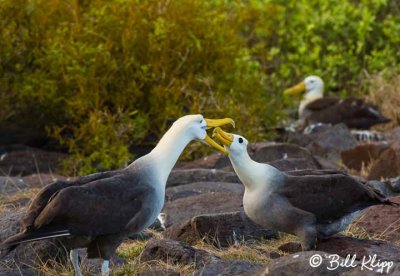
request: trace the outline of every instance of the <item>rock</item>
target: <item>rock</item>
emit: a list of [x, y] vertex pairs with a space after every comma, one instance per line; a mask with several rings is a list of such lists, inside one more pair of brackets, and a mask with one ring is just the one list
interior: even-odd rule
[[10, 209], [0, 213], [0, 242], [1, 242], [8, 238], [8, 237], [18, 233], [20, 229], [21, 225], [20, 226], [20, 221], [24, 213], [23, 209]]
[[0, 157], [0, 170], [5, 172], [11, 176], [22, 175], [26, 175], [40, 173], [50, 173], [56, 171], [56, 169], [61, 160], [65, 158], [68, 155], [58, 152], [53, 152], [41, 150], [39, 149], [21, 146], [21, 147], [16, 149], [12, 151], [2, 153]]
[[377, 259], [384, 261], [389, 261], [400, 262], [400, 248], [388, 243], [384, 241], [376, 240], [370, 240], [360, 239], [348, 237], [335, 236], [325, 240], [320, 241], [317, 246], [317, 250], [324, 251], [333, 254], [337, 254], [345, 258], [348, 254], [352, 255], [356, 255], [356, 260], [360, 260], [364, 257], [366, 258], [376, 255]]
[[387, 133], [385, 135], [386, 138], [391, 141], [399, 141], [400, 139], [400, 127], [397, 127], [393, 129]]
[[[259, 270], [263, 267], [259, 264], [247, 261], [239, 260], [229, 261], [231, 260], [222, 260], [217, 256], [206, 251], [198, 249], [185, 245], [181, 242], [167, 239], [152, 239], [147, 244], [140, 257], [141, 261], [155, 261], [160, 260], [171, 264], [192, 265], [194, 264], [196, 269], [194, 275], [249, 275]], [[162, 275], [160, 274], [144, 274], [147, 275]]]
[[263, 266], [257, 263], [252, 262], [243, 260], [223, 260], [221, 261], [213, 262], [205, 265], [205, 266], [195, 271], [194, 275], [200, 276], [205, 276], [224, 275], [228, 276], [235, 275], [257, 275], [260, 270], [261, 270]]
[[[388, 243], [384, 241], [376, 240], [359, 239], [337, 235], [332, 237], [320, 240], [317, 243], [316, 250], [332, 254], [336, 254], [344, 258], [349, 254], [352, 255], [356, 255], [356, 260], [360, 260], [364, 257], [376, 255], [378, 259], [398, 262], [400, 259], [400, 248]], [[300, 243], [294, 242], [289, 242], [280, 246], [278, 249], [287, 253], [296, 253], [301, 251]]]
[[263, 239], [278, 238], [278, 232], [276, 231], [266, 229], [254, 223], [242, 212], [232, 212], [230, 213], [226, 213], [205, 215], [195, 216], [190, 220], [182, 224], [177, 224], [169, 228], [164, 235], [168, 238], [183, 241], [190, 244], [202, 239], [209, 243], [219, 247], [234, 245], [244, 240]]
[[305, 159], [309, 163], [313, 163], [316, 167], [318, 165], [317, 161], [313, 158], [312, 154], [305, 148], [300, 147], [296, 145], [284, 143], [265, 142], [267, 143], [260, 143], [252, 145], [251, 146], [250, 154], [253, 159], [258, 162], [263, 163], [271, 162], [276, 160], [287, 159]]
[[[40, 241], [22, 244], [1, 259], [0, 263], [0, 267], [4, 268], [8, 272], [16, 271], [20, 269], [33, 269], [50, 260], [60, 261], [65, 263], [68, 255], [61, 243], [54, 240], [44, 240]], [[0, 242], [20, 231], [20, 222], [23, 212], [20, 208], [15, 210], [8, 210], [0, 214]], [[40, 271], [36, 271], [36, 275]]]
[[[242, 200], [243, 196], [242, 192], [215, 192], [193, 195], [194, 191], [193, 190], [192, 195], [188, 194], [184, 197], [178, 197], [174, 200], [166, 202], [162, 212], [166, 213], [168, 217], [166, 225], [168, 227], [176, 223], [182, 223], [197, 215], [216, 213], [240, 211], [242, 208]], [[227, 184], [231, 186], [236, 184]]]
[[317, 155], [336, 162], [340, 160], [342, 151], [350, 149], [356, 146], [357, 142], [347, 127], [343, 124], [337, 124], [327, 130], [317, 134], [311, 143], [307, 145], [307, 149], [309, 149], [312, 154]]
[[281, 171], [289, 171], [307, 169], [322, 169], [322, 167], [317, 161], [303, 158], [286, 158], [288, 159], [283, 159], [277, 160], [270, 162], [268, 162], [268, 164], [280, 170]]
[[32, 188], [40, 188], [44, 187], [49, 184], [58, 181], [72, 181], [76, 179], [73, 177], [69, 177], [58, 175], [51, 173], [42, 173], [38, 174], [33, 174], [27, 175], [21, 178]]
[[331, 160], [318, 156], [314, 156], [323, 169], [341, 170], [342, 170], [342, 167], [337, 164], [337, 163]]
[[277, 252], [273, 251], [269, 253], [269, 258], [274, 259], [280, 258], [282, 255]]
[[203, 194], [213, 193], [218, 192], [222, 192], [233, 193], [242, 195], [244, 192], [244, 185], [236, 183], [214, 182], [197, 182], [189, 184], [174, 187], [166, 188], [166, 201], [173, 201], [177, 199], [192, 196]]
[[18, 177], [0, 176], [0, 195], [9, 194], [15, 193], [24, 189], [28, 188], [28, 187], [27, 183], [24, 182], [24, 180]]
[[383, 151], [375, 161], [373, 161], [369, 172], [368, 179], [373, 180], [379, 180], [382, 178], [391, 178], [400, 175], [400, 141], [396, 141], [390, 145], [390, 147]]
[[[325, 275], [339, 275], [345, 271], [349, 270], [352, 268], [343, 267], [339, 267], [335, 270], [328, 270], [328, 267], [331, 267], [330, 262], [331, 260], [326, 252], [318, 251], [304, 251], [293, 254], [275, 259], [271, 261], [266, 269], [259, 275], [295, 275], [304, 276], [308, 275], [312, 276]], [[339, 257], [337, 261], [344, 261], [344, 259]], [[314, 265], [310, 265], [311, 262]]]
[[312, 137], [316, 134], [307, 134], [296, 132], [291, 132], [293, 133], [288, 133], [287, 137], [286, 142], [291, 144], [295, 144], [302, 147], [305, 147], [312, 142], [314, 138]]
[[217, 152], [202, 158], [189, 162], [179, 162], [175, 167], [175, 169], [196, 169], [200, 168], [207, 169], [219, 169], [227, 167], [231, 165], [229, 158], [225, 155], [221, 153]]
[[321, 133], [328, 130], [332, 127], [332, 124], [330, 123], [323, 123], [320, 122], [312, 124], [306, 126], [303, 130], [303, 133], [306, 134], [310, 135], [314, 134]]
[[180, 276], [180, 273], [169, 269], [149, 269], [149, 270], [142, 272], [138, 273], [137, 276]]
[[151, 239], [147, 244], [140, 256], [141, 261], [154, 261], [159, 260], [163, 261], [167, 263], [188, 265], [195, 264], [196, 268], [199, 268], [203, 266], [208, 263], [214, 262], [221, 259], [215, 255], [203, 250], [193, 248], [193, 247], [185, 245], [181, 242], [167, 239]]
[[[355, 222], [354, 225], [359, 228], [366, 232], [369, 236], [373, 237], [377, 237], [386, 241], [399, 244], [400, 242], [400, 207], [384, 206], [374, 206], [370, 207], [364, 211], [360, 219]], [[400, 196], [389, 198], [395, 202], [400, 203]]]
[[[390, 268], [391, 264], [386, 262], [382, 262], [381, 265], [382, 271], [377, 271], [381, 268], [380, 267], [372, 268], [368, 262], [365, 267], [361, 264], [357, 265], [358, 266], [354, 268], [341, 274], [341, 276], [360, 276], [358, 275], [367, 276], [388, 275], [396, 276], [400, 275], [400, 264], [394, 262], [392, 268], [391, 266]], [[363, 269], [360, 268], [362, 267]]]
[[236, 174], [232, 172], [228, 172], [220, 170], [214, 169], [189, 169], [183, 170], [173, 170], [170, 175], [167, 182], [167, 187], [172, 187], [191, 183], [196, 182], [229, 182], [240, 183], [240, 181]]
[[359, 171], [364, 167], [367, 167], [371, 162], [379, 157], [381, 153], [390, 146], [386, 143], [365, 143], [367, 144], [362, 144], [350, 149], [342, 151], [341, 154], [342, 162], [347, 168], [352, 169]]
[[300, 243], [298, 242], [288, 242], [279, 246], [278, 249], [279, 250], [286, 253], [293, 254], [291, 253], [296, 253], [302, 251], [302, 248]]

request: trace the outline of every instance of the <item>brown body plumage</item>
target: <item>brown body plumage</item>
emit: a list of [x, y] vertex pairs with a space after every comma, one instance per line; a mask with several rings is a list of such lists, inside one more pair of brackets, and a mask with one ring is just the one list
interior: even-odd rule
[[301, 116], [302, 119], [306, 120], [308, 125], [318, 123], [325, 123], [335, 125], [333, 124], [343, 123], [347, 125], [347, 127], [357, 129], [368, 129], [375, 125], [390, 122], [390, 120], [381, 114], [377, 105], [367, 103], [361, 99], [351, 97], [343, 100], [336, 97], [325, 97], [311, 102], [306, 105]]

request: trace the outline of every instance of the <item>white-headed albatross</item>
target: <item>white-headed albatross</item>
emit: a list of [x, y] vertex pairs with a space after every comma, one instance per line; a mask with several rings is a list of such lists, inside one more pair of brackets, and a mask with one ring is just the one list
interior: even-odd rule
[[139, 232], [153, 223], [159, 214], [163, 206], [167, 179], [173, 167], [187, 144], [193, 140], [200, 140], [227, 154], [225, 149], [218, 144], [207, 135], [206, 129], [234, 123], [231, 118], [219, 119], [206, 119], [201, 115], [188, 115], [177, 120], [165, 134], [154, 149], [148, 154], [136, 160], [124, 169], [99, 173], [81, 177], [73, 182], [57, 182], [44, 187], [32, 202], [22, 223], [23, 227], [22, 232], [5, 240], [0, 246], [8, 252], [21, 243], [56, 237], [65, 237], [63, 241], [71, 250], [70, 255], [76, 275], [82, 275], [79, 267], [78, 260], [77, 248], [87, 248], [88, 258], [103, 258], [102, 275], [109, 275], [108, 261], [116, 249], [128, 235]]
[[218, 128], [214, 130], [216, 138], [222, 142], [228, 151], [232, 166], [245, 187], [243, 204], [246, 215], [256, 223], [268, 228], [296, 235], [300, 238], [303, 250], [309, 250], [314, 248], [317, 237], [328, 237], [345, 229], [359, 213], [363, 209], [373, 205], [387, 205], [400, 206], [400, 205], [391, 201], [378, 191], [341, 172], [332, 170], [318, 171], [306, 170], [291, 174], [282, 172], [269, 165], [256, 162], [249, 157], [247, 150], [248, 141], [241, 136], [227, 133]]
[[360, 129], [368, 129], [373, 125], [385, 123], [391, 121], [380, 113], [378, 106], [365, 102], [361, 99], [351, 97], [343, 100], [336, 97], [323, 97], [324, 88], [324, 84], [321, 78], [317, 76], [308, 76], [300, 83], [284, 91], [284, 95], [297, 95], [302, 96], [298, 111], [300, 120], [303, 120], [306, 125], [321, 123], [332, 124], [345, 123], [349, 128]]

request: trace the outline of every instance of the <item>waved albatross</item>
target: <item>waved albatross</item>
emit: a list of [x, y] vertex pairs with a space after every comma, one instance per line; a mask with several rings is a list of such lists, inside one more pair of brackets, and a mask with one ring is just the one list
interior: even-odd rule
[[336, 97], [323, 97], [324, 84], [321, 78], [317, 76], [310, 76], [305, 78], [302, 82], [284, 91], [284, 95], [297, 95], [302, 96], [298, 111], [300, 120], [307, 125], [319, 123], [334, 124], [342, 123], [346, 124], [349, 128], [360, 129], [368, 129], [374, 125], [390, 122], [391, 121], [380, 113], [378, 106], [365, 102], [361, 99], [352, 97], [343, 100]]
[[167, 179], [173, 167], [187, 144], [193, 140], [200, 140], [227, 154], [226, 150], [207, 135], [206, 129], [234, 123], [231, 118], [219, 119], [206, 119], [201, 115], [188, 115], [177, 120], [161, 139], [155, 148], [148, 154], [138, 159], [123, 169], [84, 176], [73, 182], [57, 182], [44, 187], [32, 202], [22, 223], [23, 232], [9, 238], [0, 246], [8, 252], [21, 243], [56, 237], [68, 237], [63, 241], [67, 248], [71, 248], [70, 256], [76, 275], [82, 275], [79, 265], [77, 248], [87, 248], [88, 258], [103, 258], [102, 275], [109, 275], [109, 259], [114, 253], [117, 247], [130, 235], [141, 231], [152, 224], [159, 214], [164, 204], [165, 190]]
[[296, 235], [301, 239], [302, 250], [309, 250], [315, 247], [317, 237], [327, 237], [344, 230], [363, 209], [373, 205], [390, 205], [399, 207], [400, 205], [391, 201], [378, 191], [341, 172], [332, 170], [318, 171], [306, 170], [291, 174], [282, 172], [269, 165], [256, 162], [249, 157], [247, 150], [248, 141], [243, 137], [225, 132], [218, 128], [213, 131], [215, 135], [228, 150], [233, 168], [245, 187], [243, 202], [244, 210], [248, 217], [256, 223], [268, 228]]

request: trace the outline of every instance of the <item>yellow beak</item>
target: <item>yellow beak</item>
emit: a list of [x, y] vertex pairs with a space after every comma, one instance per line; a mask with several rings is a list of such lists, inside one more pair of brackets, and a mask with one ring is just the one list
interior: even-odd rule
[[225, 118], [223, 119], [205, 119], [207, 126], [206, 128], [208, 129], [225, 125], [230, 124], [235, 128], [235, 123], [233, 119], [229, 118]]
[[295, 96], [301, 96], [306, 90], [305, 84], [304, 81], [303, 81], [298, 84], [292, 87], [287, 89], [283, 92], [284, 96], [294, 95]]
[[[208, 129], [225, 125], [230, 124], [234, 127], [235, 127], [235, 122], [230, 118], [226, 118], [222, 119], [205, 119], [207, 126], [206, 124], [206, 129]], [[207, 135], [206, 136], [204, 139], [205, 142], [211, 146], [227, 155], [228, 155], [228, 151], [223, 147], [217, 143], [211, 138]]]
[[222, 144], [228, 147], [230, 147], [233, 142], [234, 138], [235, 137], [231, 134], [223, 131], [221, 128], [218, 127], [214, 129], [213, 134]]

